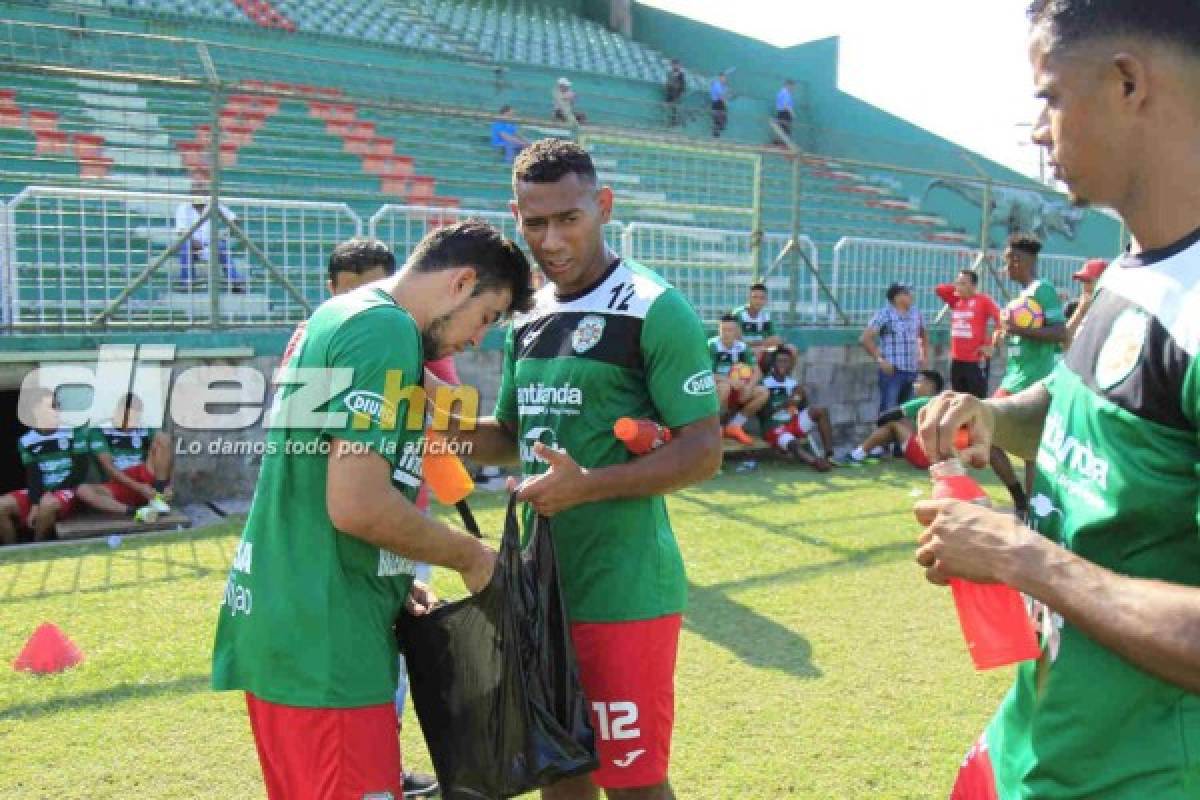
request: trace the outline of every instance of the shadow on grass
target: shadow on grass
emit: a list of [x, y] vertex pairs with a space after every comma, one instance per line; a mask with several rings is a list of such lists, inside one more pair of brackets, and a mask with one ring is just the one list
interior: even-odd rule
[[[224, 564], [203, 564], [196, 548], [196, 540], [211, 538], [205, 536], [189, 540], [190, 560], [178, 560], [171, 557], [170, 550], [162, 546], [162, 542], [150, 542], [116, 551], [104, 546], [103, 550], [76, 551], [74, 565], [58, 554], [41, 562], [25, 559], [16, 563], [0, 597], [0, 606], [9, 604], [69, 595], [83, 595], [107, 592], [113, 590], [146, 586], [227, 573], [230, 555], [228, 548], [218, 539], [216, 545]], [[81, 586], [84, 560], [93, 557], [104, 561], [104, 578], [93, 586]], [[17, 593], [18, 582], [27, 567], [36, 571], [40, 565], [41, 571], [39, 582], [35, 590]], [[55, 589], [47, 588], [52, 576], [59, 569], [72, 570], [71, 584]], [[113, 564], [133, 565], [135, 574], [132, 578], [113, 580]], [[154, 572], [163, 573], [148, 577], [146, 567], [152, 567]]]
[[799, 678], [810, 679], [819, 677], [823, 674], [812, 662], [811, 647], [807, 639], [766, 616], [728, 597], [722, 590], [689, 584], [689, 608], [685, 618], [685, 628], [734, 654], [746, 664], [781, 671]]
[[[914, 540], [889, 543], [856, 550], [852, 555], [832, 561], [806, 565], [773, 573], [753, 576], [742, 579], [713, 584], [705, 588], [719, 592], [757, 588], [761, 586], [783, 583], [797, 583], [820, 577], [826, 574], [894, 563], [915, 558], [917, 546]], [[914, 572], [918, 569], [914, 563]]]
[[[803, 521], [784, 523], [769, 523], [756, 516], [739, 511], [736, 507], [725, 501], [711, 501], [696, 493], [690, 493], [686, 495], [678, 495], [673, 498], [673, 503], [689, 503], [699, 507], [713, 516], [745, 525], [757, 532], [763, 532], [788, 538], [816, 547], [825, 549], [842, 556], [850, 557], [859, 552], [859, 548], [836, 543], [823, 538], [804, 533], [801, 529]], [[880, 516], [893, 516], [895, 511], [880, 512]]]
[[40, 701], [20, 704], [0, 708], [0, 720], [10, 720], [36, 718], [66, 711], [80, 710], [109, 705], [128, 700], [137, 700], [164, 695], [190, 694], [209, 690], [210, 678], [208, 674], [197, 674], [155, 683], [123, 683], [115, 686], [75, 695], [62, 696]]

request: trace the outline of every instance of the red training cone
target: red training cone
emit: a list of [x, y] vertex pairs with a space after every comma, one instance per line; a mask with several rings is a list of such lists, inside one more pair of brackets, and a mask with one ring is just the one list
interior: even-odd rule
[[80, 650], [54, 623], [45, 622], [35, 630], [13, 663], [14, 670], [45, 674], [63, 671], [79, 664], [84, 658]]

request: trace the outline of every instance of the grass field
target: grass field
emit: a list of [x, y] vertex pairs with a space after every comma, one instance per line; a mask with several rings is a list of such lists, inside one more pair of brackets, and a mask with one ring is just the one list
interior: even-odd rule
[[[670, 507], [692, 582], [677, 680], [677, 717], [672, 776], [679, 798], [944, 798], [960, 758], [990, 716], [1012, 675], [1009, 670], [975, 674], [961, 641], [948, 592], [926, 585], [912, 558], [916, 527], [910, 512], [915, 493], [927, 490], [927, 477], [901, 464], [835, 471], [830, 477], [769, 464], [750, 474], [728, 474], [671, 498]], [[80, 645], [87, 659], [80, 667], [48, 678], [0, 670], [0, 798], [261, 798], [263, 790], [241, 695], [208, 690], [209, 658], [216, 612], [239, 529], [229, 525], [125, 543], [115, 550], [100, 542], [38, 550], [0, 552], [0, 655], [10, 663], [38, 622], [53, 620]], [[492, 494], [474, 500], [481, 524], [495, 536], [501, 520], [502, 498]], [[407, 765], [429, 768], [418, 728], [412, 723], [403, 734]], [[442, 578], [438, 587], [451, 595], [462, 594], [456, 578]]]

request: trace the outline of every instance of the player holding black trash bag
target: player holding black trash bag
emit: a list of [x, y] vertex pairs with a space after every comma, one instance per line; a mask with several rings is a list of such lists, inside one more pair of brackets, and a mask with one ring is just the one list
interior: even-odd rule
[[[401, 768], [394, 703], [398, 658], [392, 623], [405, 605], [416, 614], [427, 609], [434, 599], [412, 588], [413, 560], [454, 568], [471, 591], [481, 590], [491, 579], [496, 553], [476, 538], [421, 515], [412, 504], [422, 476], [423, 407], [410, 422], [409, 404], [424, 404], [417, 389], [424, 361], [456, 352], [481, 340], [489, 326], [505, 313], [530, 307], [531, 277], [528, 262], [517, 246], [484, 223], [466, 222], [436, 230], [422, 239], [397, 275], [328, 300], [295, 332], [283, 357], [288, 382], [273, 404], [268, 444], [250, 513], [234, 558], [219, 615], [213, 655], [213, 688], [245, 691], [252, 729], [270, 800], [339, 800], [346, 798], [401, 796]], [[316, 412], [312, 395], [323, 398], [322, 376], [336, 393]]]
[[[602, 786], [610, 799], [655, 800], [674, 797], [667, 776], [674, 711], [674, 670], [687, 587], [683, 564], [661, 495], [711, 477], [720, 465], [721, 451], [716, 396], [703, 326], [683, 295], [652, 272], [610, 251], [604, 242], [603, 227], [611, 215], [613, 192], [599, 185], [590, 155], [574, 143], [548, 138], [526, 148], [514, 163], [514, 211], [521, 234], [550, 282], [536, 294], [534, 310], [515, 318], [508, 335], [496, 414], [460, 437], [472, 443], [472, 459], [500, 464], [519, 455], [526, 477], [517, 498], [526, 503], [526, 531], [532, 530], [535, 513], [549, 516], [581, 679], [597, 737], [600, 768], [589, 777], [570, 778], [542, 791], [547, 800], [591, 800]], [[672, 429], [671, 441], [646, 456], [633, 458], [612, 431], [620, 417], [651, 418]]]
[[554, 549], [546, 518], [539, 517], [528, 546], [522, 552], [515, 496], [510, 501], [499, 555], [491, 583], [478, 594], [419, 616], [402, 614], [397, 621], [397, 636], [406, 657], [413, 700], [445, 800], [472, 800], [510, 798], [566, 778], [591, 772], [597, 765], [586, 700], [581, 687], [560, 589]]

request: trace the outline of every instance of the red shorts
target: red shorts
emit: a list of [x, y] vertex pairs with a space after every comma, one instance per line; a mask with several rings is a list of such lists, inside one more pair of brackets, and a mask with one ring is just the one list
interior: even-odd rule
[[909, 438], [904, 448], [904, 457], [911, 465], [918, 469], [928, 469], [930, 466], [930, 462], [918, 435], [914, 432]]
[[[140, 506], [146, 504], [146, 497], [116, 481], [111, 481], [103, 484], [118, 502], [132, 506]], [[139, 482], [152, 485], [156, 478], [144, 463], [121, 470], [125, 475]]]
[[986, 736], [982, 735], [972, 747], [962, 763], [950, 796], [950, 800], [998, 800], [994, 774], [986, 744]]
[[786, 423], [768, 428], [763, 435], [764, 440], [771, 446], [786, 450], [788, 444], [795, 439], [805, 439], [814, 426], [811, 418], [806, 409], [797, 413], [793, 413], [790, 420]]
[[360, 800], [403, 797], [401, 764], [396, 711], [393, 703], [356, 708], [305, 708], [270, 703], [246, 692], [247, 708], [269, 800]]
[[651, 619], [610, 623], [576, 623], [571, 625], [571, 633], [579, 664], [582, 686], [588, 699], [600, 766], [592, 775], [593, 782], [605, 789], [641, 788], [659, 785], [667, 779], [674, 714], [674, 675], [682, 617], [678, 613]]
[[[62, 489], [45, 492], [43, 496], [50, 495], [57, 501], [59, 508], [56, 518], [60, 520], [66, 518], [72, 514], [78, 503], [76, 489]], [[9, 492], [7, 496], [13, 497], [17, 505], [19, 517], [23, 523], [27, 519], [32, 507], [27, 489], [21, 489]]]

